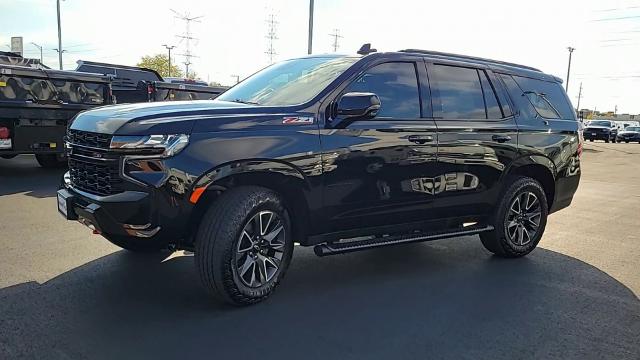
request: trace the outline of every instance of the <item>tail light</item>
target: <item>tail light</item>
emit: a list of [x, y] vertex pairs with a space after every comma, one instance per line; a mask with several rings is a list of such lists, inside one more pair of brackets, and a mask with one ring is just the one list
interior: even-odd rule
[[10, 132], [8, 128], [6, 127], [0, 127], [0, 139], [9, 139], [10, 136]]
[[583, 152], [583, 147], [584, 141], [583, 130], [579, 130], [578, 133], [578, 140], [577, 154], [580, 158]]

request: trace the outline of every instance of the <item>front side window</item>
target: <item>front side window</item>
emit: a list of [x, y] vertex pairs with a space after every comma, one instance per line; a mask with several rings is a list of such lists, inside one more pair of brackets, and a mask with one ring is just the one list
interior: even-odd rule
[[359, 57], [313, 57], [284, 61], [265, 68], [219, 96], [216, 100], [245, 103], [269, 106], [282, 106], [303, 104], [316, 96], [341, 74], [357, 61]]
[[420, 117], [420, 108], [418, 84], [415, 65], [414, 63], [406, 62], [391, 62], [377, 65], [369, 69], [348, 86], [344, 92], [367, 92], [376, 94], [380, 98], [381, 108], [377, 114], [377, 118], [386, 118], [411, 119]]
[[434, 109], [434, 116], [445, 119], [487, 119], [481, 83], [476, 69], [444, 65], [433, 65], [433, 71], [435, 85], [441, 104], [441, 110]]

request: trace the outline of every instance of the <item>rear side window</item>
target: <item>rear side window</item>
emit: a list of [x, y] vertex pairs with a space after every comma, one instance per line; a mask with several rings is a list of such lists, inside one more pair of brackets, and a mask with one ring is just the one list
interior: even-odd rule
[[[513, 76], [513, 78], [526, 96], [542, 117], [549, 118], [575, 119], [575, 115], [572, 106], [569, 102], [567, 97], [560, 83], [529, 78], [518, 76]], [[553, 113], [558, 114], [552, 117]]]
[[487, 113], [487, 118], [492, 119], [499, 119], [503, 117], [502, 111], [501, 111], [499, 103], [497, 99], [493, 88], [484, 70], [479, 70], [482, 88], [485, 100], [486, 109]]
[[345, 92], [368, 92], [375, 93], [380, 98], [381, 104], [381, 108], [378, 113], [377, 118], [388, 118], [411, 119], [420, 117], [420, 106], [417, 74], [414, 63], [406, 62], [391, 62], [377, 65], [369, 69], [348, 86]]
[[487, 119], [481, 83], [476, 69], [459, 67], [444, 65], [433, 65], [434, 84], [432, 86], [436, 91], [440, 100], [441, 109], [434, 109], [434, 116], [447, 119]]

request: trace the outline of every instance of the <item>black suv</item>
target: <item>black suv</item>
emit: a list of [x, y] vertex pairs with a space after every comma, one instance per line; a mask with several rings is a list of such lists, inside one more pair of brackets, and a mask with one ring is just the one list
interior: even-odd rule
[[233, 304], [250, 304], [266, 299], [283, 277], [291, 259], [295, 243], [312, 247], [321, 256], [405, 243], [477, 234], [486, 248], [500, 257], [522, 257], [534, 249], [542, 236], [548, 214], [568, 206], [579, 184], [582, 142], [575, 114], [558, 78], [533, 68], [479, 58], [417, 50], [386, 53], [367, 53], [357, 56], [311, 56], [278, 63], [260, 71], [212, 101], [159, 103], [107, 106], [77, 115], [68, 131], [69, 168], [58, 196], [58, 209], [67, 219], [80, 221], [115, 244], [131, 251], [155, 251], [166, 247], [193, 251], [202, 283], [213, 295]]
[[604, 120], [593, 120], [588, 123], [588, 125], [584, 128], [583, 133], [584, 139], [591, 141], [598, 140], [602, 140], [607, 143], [611, 142], [615, 143], [617, 138], [618, 129], [616, 124], [614, 121]]

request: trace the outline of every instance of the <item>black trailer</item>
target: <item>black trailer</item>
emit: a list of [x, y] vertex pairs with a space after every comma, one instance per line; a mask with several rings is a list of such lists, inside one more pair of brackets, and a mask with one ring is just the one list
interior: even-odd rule
[[178, 81], [174, 78], [166, 82], [159, 73], [152, 69], [82, 60], [78, 60], [76, 71], [89, 72], [109, 76], [112, 80], [112, 89], [115, 103], [130, 103], [164, 101], [193, 100], [206, 100], [213, 99], [225, 91], [228, 87], [216, 86], [207, 86], [187, 80], [183, 81]]
[[44, 167], [64, 166], [64, 137], [69, 120], [81, 111], [112, 103], [110, 80], [107, 76], [71, 71], [63, 71], [0, 64], [0, 158], [10, 158], [20, 154], [35, 154], [38, 162]]

